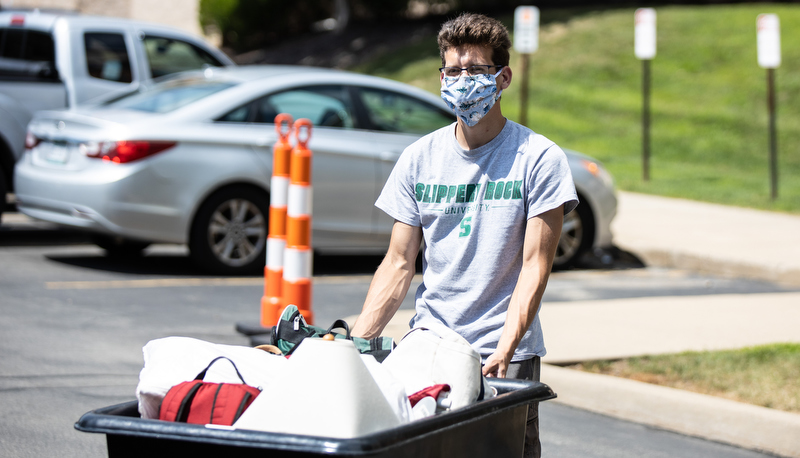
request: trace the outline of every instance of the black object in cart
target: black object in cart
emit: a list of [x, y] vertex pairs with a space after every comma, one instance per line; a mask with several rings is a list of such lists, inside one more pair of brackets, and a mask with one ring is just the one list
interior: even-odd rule
[[[396, 428], [352, 439], [343, 439], [232, 429], [213, 425], [209, 426], [140, 419], [136, 401], [98, 409], [83, 415], [74, 427], [80, 431], [106, 434], [109, 457], [173, 457], [177, 456], [210, 457], [234, 456], [238, 458], [275, 456], [288, 457], [350, 456], [355, 457], [411, 457], [415, 458], [440, 457], [522, 457], [528, 403], [535, 401], [543, 401], [555, 398], [556, 394], [545, 384], [521, 380], [489, 378], [489, 384], [498, 390], [498, 396], [454, 411], [405, 424]], [[336, 412], [309, 412], [309, 415], [329, 415], [332, 421], [336, 421]]]

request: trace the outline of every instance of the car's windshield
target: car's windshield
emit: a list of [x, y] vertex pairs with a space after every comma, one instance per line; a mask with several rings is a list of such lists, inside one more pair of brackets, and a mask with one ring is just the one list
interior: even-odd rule
[[179, 80], [164, 83], [144, 92], [137, 92], [118, 99], [108, 104], [107, 107], [117, 109], [128, 109], [156, 113], [166, 113], [177, 109], [235, 85], [235, 83], [227, 82], [200, 80]]

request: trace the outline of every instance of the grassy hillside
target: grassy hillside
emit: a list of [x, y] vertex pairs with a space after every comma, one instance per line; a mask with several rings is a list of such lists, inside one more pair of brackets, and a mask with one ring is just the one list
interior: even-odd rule
[[[658, 8], [658, 54], [652, 63], [651, 180], [643, 182], [641, 158], [641, 62], [633, 56], [633, 9], [584, 12], [577, 10], [543, 11], [539, 50], [531, 59], [528, 125], [561, 145], [601, 159], [614, 176], [619, 189], [751, 207], [800, 213], [800, 5], [757, 4], [751, 5], [679, 6]], [[779, 199], [770, 201], [769, 160], [766, 96], [766, 71], [757, 66], [755, 20], [759, 13], [778, 13], [781, 22], [782, 66], [775, 72], [778, 103]], [[437, 68], [440, 64], [434, 36], [404, 50], [382, 58], [355, 70], [405, 81], [438, 94]], [[519, 119], [520, 70], [511, 86], [503, 95], [503, 111], [511, 119]], [[512, 70], [519, 67], [519, 56], [512, 52]], [[512, 17], [499, 17], [512, 30]]]

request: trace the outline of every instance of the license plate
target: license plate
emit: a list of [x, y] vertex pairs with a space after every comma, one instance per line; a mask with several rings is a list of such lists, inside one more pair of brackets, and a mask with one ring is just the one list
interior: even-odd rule
[[41, 153], [41, 157], [47, 162], [55, 164], [65, 164], [69, 158], [69, 150], [66, 145], [50, 144], [42, 144]]

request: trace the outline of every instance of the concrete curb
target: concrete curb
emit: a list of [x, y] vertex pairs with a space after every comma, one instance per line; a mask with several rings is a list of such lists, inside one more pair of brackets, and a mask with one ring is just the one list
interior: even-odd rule
[[728, 400], [716, 397], [604, 375], [589, 373], [543, 364], [540, 379], [552, 388], [559, 396], [554, 402], [687, 435], [729, 444], [748, 449], [766, 452], [788, 457], [800, 457], [800, 415]]

